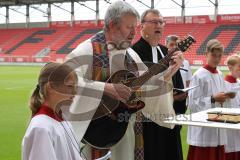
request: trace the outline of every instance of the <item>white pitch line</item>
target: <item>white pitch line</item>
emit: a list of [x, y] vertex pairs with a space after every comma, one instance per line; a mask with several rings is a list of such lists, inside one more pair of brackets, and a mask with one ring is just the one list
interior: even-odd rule
[[14, 90], [23, 89], [27, 89], [27, 87], [25, 86], [20, 86], [18, 87], [8, 87], [4, 89], [9, 90]]

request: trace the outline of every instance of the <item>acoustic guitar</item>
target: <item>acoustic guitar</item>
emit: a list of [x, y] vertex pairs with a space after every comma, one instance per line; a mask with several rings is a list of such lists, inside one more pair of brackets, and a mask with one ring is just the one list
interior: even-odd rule
[[137, 91], [130, 96], [130, 97], [127, 103], [123, 103], [109, 96], [104, 94], [101, 100], [101, 102], [93, 117], [87, 130], [82, 141], [96, 148], [103, 149], [107, 149], [113, 146], [119, 142], [124, 135], [127, 129], [129, 120], [131, 114], [136, 112], [141, 109], [145, 106], [144, 102], [139, 99], [139, 94], [138, 89], [153, 76], [158, 74], [164, 71], [168, 68], [172, 58], [174, 52], [179, 51], [183, 52], [187, 51], [192, 44], [196, 42], [192, 36], [188, 35], [186, 38], [177, 43], [177, 48], [171, 51], [162, 59], [157, 63], [154, 64], [145, 72], [140, 76], [136, 76], [133, 72], [126, 70], [121, 70], [116, 72], [109, 78], [108, 83], [121, 83]]

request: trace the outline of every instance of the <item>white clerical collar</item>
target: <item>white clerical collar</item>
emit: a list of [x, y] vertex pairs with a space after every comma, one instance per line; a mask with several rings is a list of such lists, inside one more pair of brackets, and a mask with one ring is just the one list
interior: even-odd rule
[[165, 56], [162, 51], [160, 47], [158, 46], [156, 46], [160, 53], [163, 59]]
[[152, 47], [152, 59], [153, 63], [158, 63], [158, 58], [157, 47]]

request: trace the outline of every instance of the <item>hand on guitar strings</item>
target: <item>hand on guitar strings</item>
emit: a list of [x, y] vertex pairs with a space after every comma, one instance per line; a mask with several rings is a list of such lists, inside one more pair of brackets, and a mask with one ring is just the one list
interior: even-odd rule
[[131, 88], [126, 86], [127, 85], [121, 84], [116, 84], [110, 83], [106, 83], [105, 86], [104, 91], [107, 95], [124, 103], [126, 103], [129, 99], [132, 93], [132, 92]]
[[183, 55], [181, 51], [177, 51], [175, 52], [174, 52], [172, 57], [170, 58], [172, 59], [169, 64], [168, 72], [164, 75], [164, 79], [166, 80], [170, 80], [172, 77], [182, 65], [182, 64], [184, 60]]

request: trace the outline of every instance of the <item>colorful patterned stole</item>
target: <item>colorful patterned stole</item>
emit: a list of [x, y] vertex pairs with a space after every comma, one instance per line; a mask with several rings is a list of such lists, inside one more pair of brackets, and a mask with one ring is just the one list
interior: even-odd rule
[[[134, 159], [137, 160], [144, 160], [144, 149], [143, 132], [143, 125], [142, 127], [143, 116], [140, 110], [136, 114], [136, 119], [134, 127], [135, 136], [135, 140]], [[128, 51], [125, 58], [125, 66], [126, 68], [137, 76], [139, 76], [139, 74], [138, 70], [137, 65], [130, 55], [129, 56]]]
[[[110, 76], [110, 69], [109, 58], [109, 54], [104, 33], [101, 31], [92, 37], [91, 39], [93, 50], [93, 55], [92, 74], [92, 80], [97, 81], [105, 82]], [[97, 149], [92, 147], [92, 158], [93, 160], [101, 157], [105, 155], [108, 151], [107, 149]]]
[[91, 38], [91, 39], [93, 50], [93, 61], [92, 68], [92, 80], [105, 82], [110, 76], [110, 69], [109, 58], [109, 54], [106, 42], [105, 36], [103, 32], [100, 32]]
[[[93, 54], [92, 75], [92, 80], [106, 82], [110, 75], [110, 74], [109, 53], [106, 42], [105, 36], [103, 32], [99, 32], [94, 36], [91, 39], [93, 50]], [[135, 127], [136, 140], [135, 155], [135, 159], [138, 160], [143, 160], [144, 158], [143, 151], [143, 147], [142, 126], [142, 116], [141, 112], [137, 112], [137, 119], [134, 129]], [[130, 53], [126, 53], [125, 60], [125, 68], [133, 72], [137, 76], [138, 76], [138, 72], [137, 65], [129, 54]], [[92, 147], [92, 159], [96, 159], [105, 155], [108, 151], [107, 149], [97, 149]]]
[[143, 130], [143, 123], [142, 125], [144, 118], [144, 117], [140, 110], [139, 112], [136, 113], [136, 121], [134, 126], [135, 138], [135, 160], [144, 160], [144, 147]]

